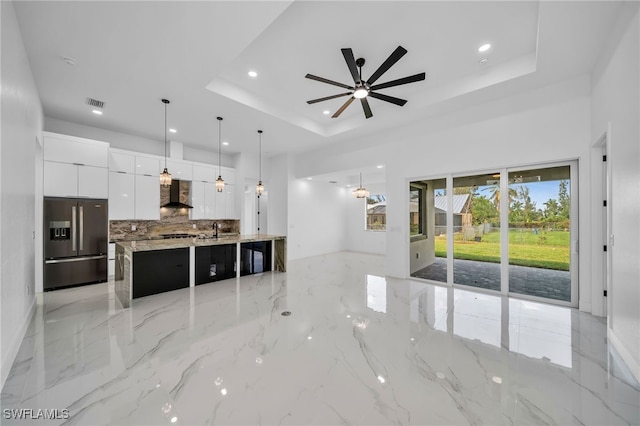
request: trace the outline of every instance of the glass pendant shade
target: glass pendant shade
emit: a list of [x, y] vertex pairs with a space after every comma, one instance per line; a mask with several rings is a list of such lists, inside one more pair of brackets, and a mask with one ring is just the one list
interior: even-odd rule
[[261, 180], [260, 180], [257, 185], [256, 188], [256, 192], [258, 196], [261, 196], [264, 192], [264, 185], [263, 185]]
[[370, 193], [366, 188], [360, 187], [353, 191], [353, 192], [357, 199], [358, 198], [365, 198], [369, 196], [370, 194]]
[[223, 192], [225, 184], [224, 180], [222, 179], [221, 175], [219, 175], [215, 182], [215, 184], [217, 192]]
[[172, 179], [172, 175], [168, 172], [167, 165], [167, 136], [166, 132], [167, 130], [167, 105], [171, 102], [166, 99], [162, 99], [164, 106], [164, 125], [165, 159], [165, 166], [163, 171], [159, 177], [161, 186], [166, 188], [171, 186]]
[[358, 188], [353, 191], [353, 193], [356, 197], [357, 198], [364, 198], [369, 197], [370, 193], [367, 189], [363, 187], [362, 180], [362, 173], [360, 173], [360, 184]]
[[160, 183], [162, 187], [170, 187], [171, 185], [172, 180], [172, 176], [168, 171], [166, 167], [165, 167], [163, 171], [160, 175]]

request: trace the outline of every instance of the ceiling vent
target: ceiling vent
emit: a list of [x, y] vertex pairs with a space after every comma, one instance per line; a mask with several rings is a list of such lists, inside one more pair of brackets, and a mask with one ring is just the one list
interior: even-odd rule
[[104, 102], [102, 101], [87, 97], [86, 99], [86, 103], [91, 106], [93, 107], [100, 108], [100, 109], [104, 108]]

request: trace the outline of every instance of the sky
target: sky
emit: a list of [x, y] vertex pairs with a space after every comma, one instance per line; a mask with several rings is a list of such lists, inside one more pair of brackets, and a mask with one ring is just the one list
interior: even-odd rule
[[[529, 192], [531, 200], [536, 203], [536, 209], [544, 209], [545, 207], [544, 203], [550, 199], [558, 200], [559, 180], [554, 181], [548, 181], [528, 183], [519, 185], [513, 185], [514, 187], [518, 187], [522, 185], [525, 185], [529, 187]], [[490, 198], [491, 192], [490, 190], [491, 186], [480, 186], [478, 189], [478, 195], [482, 196], [483, 194], [486, 198]]]

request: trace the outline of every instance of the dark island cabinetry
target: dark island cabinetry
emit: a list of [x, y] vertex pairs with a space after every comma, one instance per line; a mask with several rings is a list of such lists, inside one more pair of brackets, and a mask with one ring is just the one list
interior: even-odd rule
[[272, 246], [271, 241], [260, 241], [256, 242], [249, 242], [241, 243], [241, 266], [240, 275], [243, 276], [270, 271], [271, 271]]
[[177, 248], [173, 249], [133, 252], [133, 281], [135, 284], [132, 297], [136, 298], [173, 290], [189, 287], [189, 248]]
[[236, 277], [236, 244], [226, 244], [222, 245], [216, 245], [200, 247], [196, 247], [195, 252], [195, 285], [198, 285], [207, 283]]

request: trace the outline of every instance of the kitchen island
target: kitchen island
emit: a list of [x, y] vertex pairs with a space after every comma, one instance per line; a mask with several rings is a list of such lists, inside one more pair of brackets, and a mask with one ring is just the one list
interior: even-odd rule
[[260, 235], [228, 235], [217, 238], [193, 238], [123, 241], [116, 242], [115, 281], [115, 293], [124, 308], [129, 308], [132, 299], [235, 277], [274, 270], [286, 273], [286, 237], [274, 235]]

